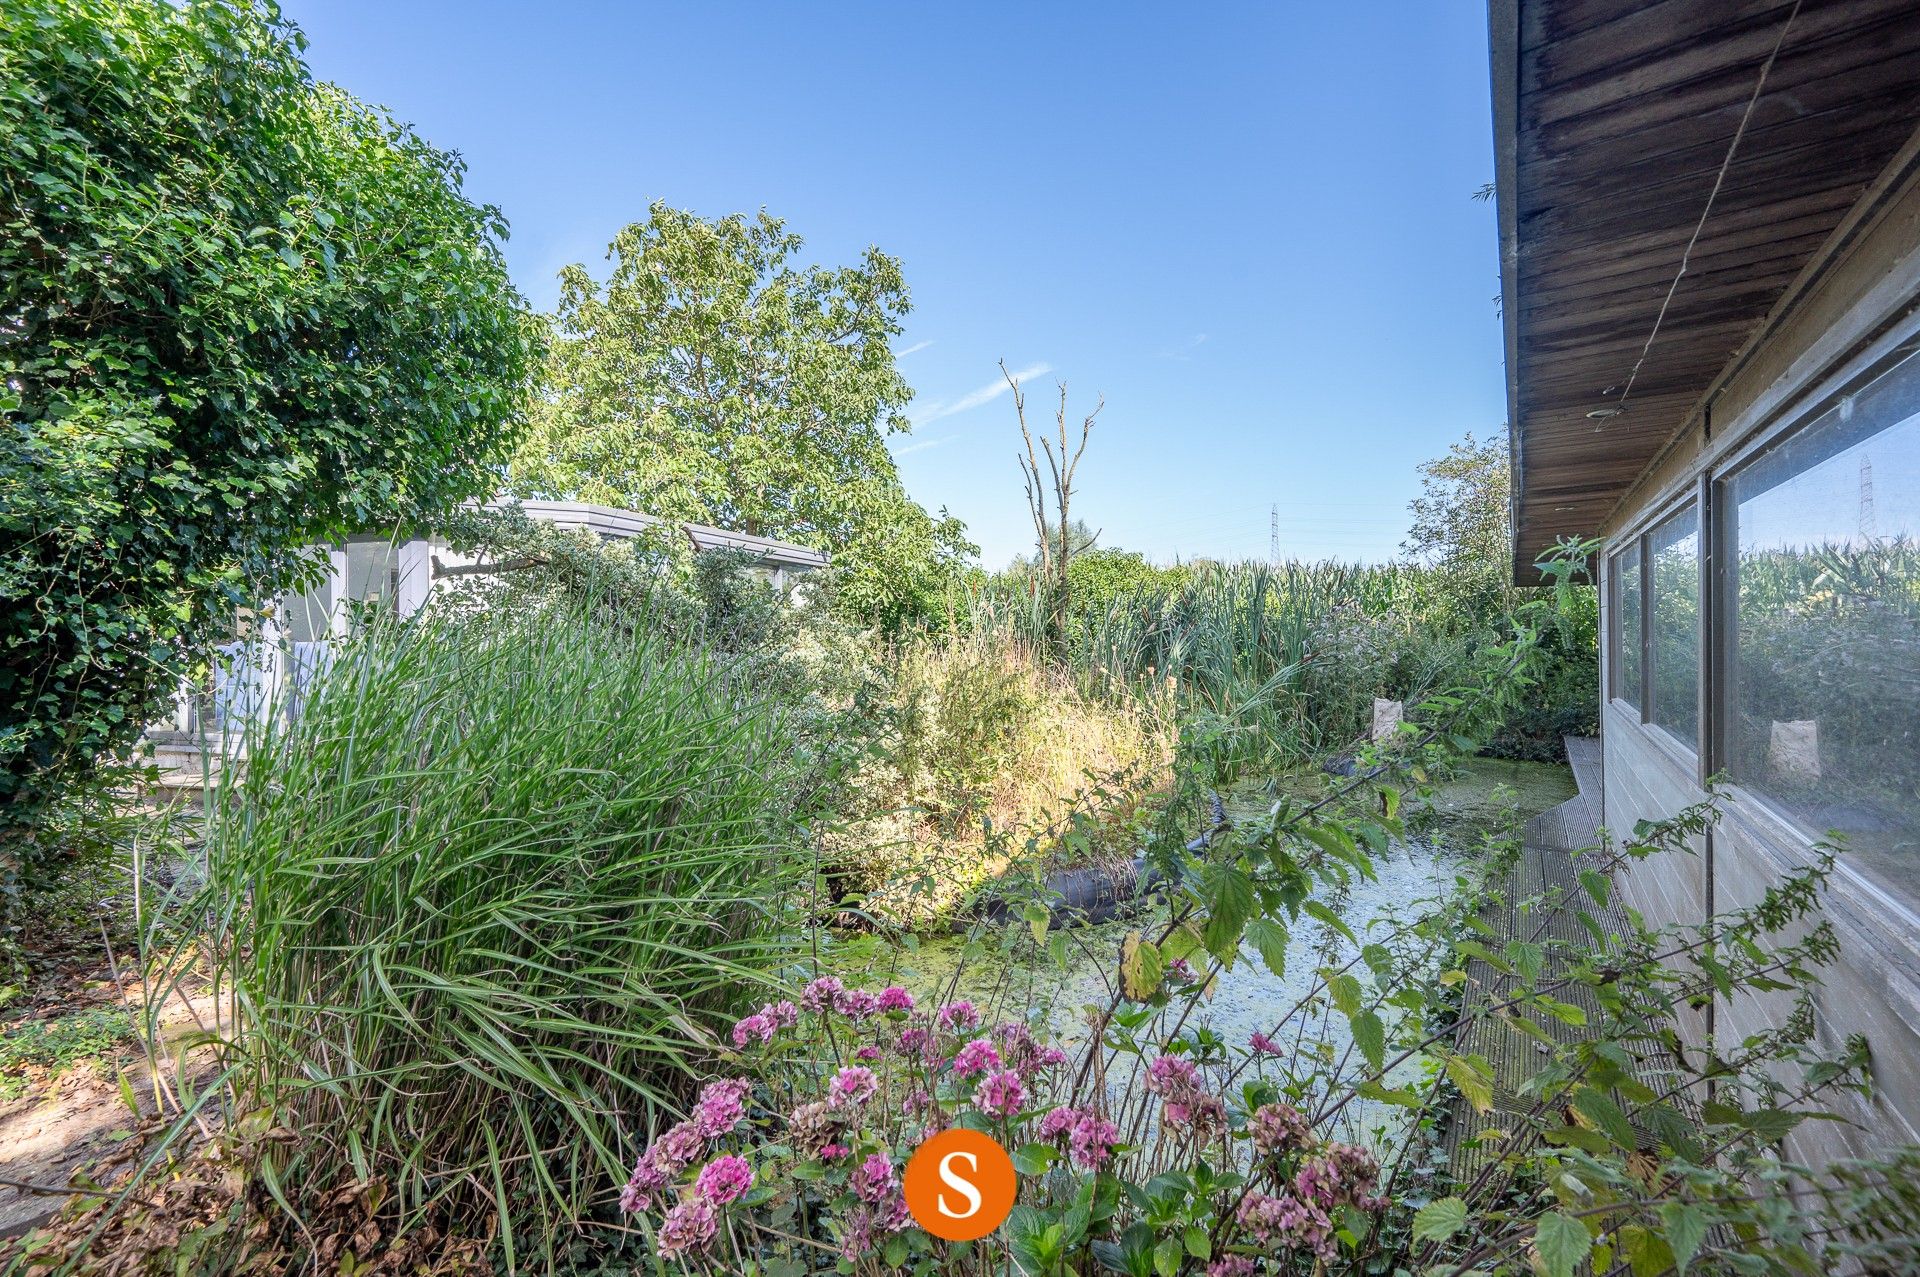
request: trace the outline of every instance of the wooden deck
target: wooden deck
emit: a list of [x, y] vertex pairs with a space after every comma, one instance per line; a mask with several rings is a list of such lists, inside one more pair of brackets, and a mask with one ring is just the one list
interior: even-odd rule
[[[1611, 935], [1620, 935], [1626, 923], [1616, 904], [1597, 909], [1576, 879], [1576, 853], [1598, 842], [1601, 755], [1597, 739], [1568, 737], [1567, 746], [1580, 794], [1530, 820], [1524, 830], [1524, 851], [1504, 900], [1481, 914], [1501, 939], [1530, 939], [1549, 945], [1542, 978], [1553, 977], [1555, 940], [1574, 950], [1590, 950], [1593, 941], [1575, 914], [1584, 908]], [[1524, 1085], [1540, 1065], [1543, 1045], [1494, 1016], [1464, 1017], [1458, 1050], [1487, 1058], [1494, 1070], [1493, 1111], [1482, 1114], [1458, 1098], [1449, 1121], [1446, 1141], [1453, 1183], [1463, 1196], [1496, 1161], [1525, 1147], [1512, 1142], [1527, 1126], [1516, 1119], [1534, 1106], [1523, 1094]], [[1468, 962], [1467, 1013], [1511, 995], [1517, 981], [1476, 958]], [[1622, 1044], [1639, 1062], [1640, 1080], [1663, 1091], [1673, 1078], [1671, 1059], [1661, 1044], [1644, 1038]], [[1533, 1021], [1560, 1043], [1573, 1043], [1592, 1035], [1552, 1017], [1532, 1016]], [[1598, 1007], [1586, 989], [1575, 986], [1556, 995], [1598, 1018]], [[1567, 900], [1567, 908], [1539, 908], [1540, 901]]]

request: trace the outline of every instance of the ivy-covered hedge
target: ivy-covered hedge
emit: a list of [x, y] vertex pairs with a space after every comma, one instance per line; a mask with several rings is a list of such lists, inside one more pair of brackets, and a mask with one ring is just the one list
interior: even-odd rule
[[0, 883], [11, 894], [39, 856], [33, 832], [48, 801], [104, 754], [129, 745], [198, 654], [229, 630], [238, 604], [297, 576], [296, 546], [349, 528], [399, 528], [489, 489], [520, 412], [539, 340], [499, 253], [505, 221], [462, 195], [462, 161], [335, 89], [315, 84], [300, 58], [301, 35], [260, 0], [0, 0], [0, 523]]

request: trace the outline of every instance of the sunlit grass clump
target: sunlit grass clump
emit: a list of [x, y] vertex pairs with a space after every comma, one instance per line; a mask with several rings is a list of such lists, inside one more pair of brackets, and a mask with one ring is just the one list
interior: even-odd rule
[[790, 952], [798, 857], [783, 793], [786, 726], [724, 659], [557, 604], [463, 616], [437, 610], [405, 623], [379, 618], [344, 641], [291, 720], [251, 741], [247, 766], [213, 796], [206, 843], [207, 882], [194, 905], [207, 927], [184, 960], [209, 960], [232, 1011], [235, 1106], [296, 1134], [265, 1167], [294, 1206], [351, 1181], [374, 1181], [407, 1216], [450, 1197], [525, 1231], [574, 1217], [621, 1175], [630, 1142], [681, 1083], [687, 1053]]

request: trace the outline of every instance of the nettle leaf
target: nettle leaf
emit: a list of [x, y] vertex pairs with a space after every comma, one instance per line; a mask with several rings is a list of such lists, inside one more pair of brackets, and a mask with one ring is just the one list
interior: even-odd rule
[[1366, 1059], [1370, 1067], [1377, 1071], [1383, 1067], [1385, 1057], [1386, 1031], [1383, 1023], [1378, 1015], [1370, 1010], [1350, 1018], [1350, 1025], [1356, 1045]]
[[1571, 1277], [1577, 1268], [1587, 1260], [1592, 1248], [1592, 1238], [1585, 1224], [1558, 1211], [1546, 1214], [1537, 1222], [1534, 1244], [1548, 1277]]
[[1255, 909], [1256, 901], [1254, 886], [1249, 876], [1234, 866], [1222, 866], [1215, 871], [1208, 885], [1207, 902], [1209, 914], [1203, 935], [1207, 949], [1224, 964], [1230, 964], [1237, 952], [1242, 934]]
[[1611, 898], [1611, 880], [1602, 872], [1590, 869], [1579, 871], [1578, 878], [1582, 886], [1589, 896], [1598, 906], [1605, 907]]
[[1270, 972], [1277, 978], [1284, 979], [1286, 970], [1290, 933], [1284, 925], [1270, 918], [1256, 917], [1249, 922], [1245, 934], [1245, 940], [1253, 946]]
[[1447, 1197], [1430, 1203], [1415, 1213], [1412, 1226], [1412, 1234], [1416, 1240], [1441, 1242], [1449, 1239], [1465, 1227], [1467, 1219], [1467, 1205], [1459, 1197]]
[[1303, 903], [1302, 907], [1306, 913], [1331, 928], [1350, 942], [1357, 943], [1357, 938], [1349, 925], [1330, 908], [1320, 901], [1309, 899]]
[[1575, 1116], [1585, 1125], [1602, 1133], [1622, 1150], [1632, 1152], [1637, 1146], [1637, 1137], [1628, 1118], [1609, 1096], [1590, 1086], [1583, 1085], [1575, 1089], [1572, 1105]]
[[1329, 997], [1337, 1009], [1350, 1018], [1359, 1013], [1365, 993], [1361, 982], [1350, 973], [1343, 972], [1328, 977]]
[[1485, 1059], [1476, 1055], [1448, 1055], [1445, 1061], [1445, 1069], [1448, 1077], [1477, 1111], [1484, 1113], [1491, 1112], [1494, 1091], [1492, 1068]]
[[1160, 991], [1164, 975], [1164, 966], [1160, 951], [1152, 942], [1144, 940], [1139, 931], [1132, 931], [1123, 939], [1121, 953], [1121, 977], [1124, 996], [1135, 1001], [1148, 1001]]
[[1666, 1240], [1672, 1253], [1674, 1268], [1684, 1277], [1688, 1264], [1697, 1252], [1708, 1230], [1707, 1216], [1699, 1207], [1677, 1201], [1664, 1203], [1658, 1210], [1666, 1235]]

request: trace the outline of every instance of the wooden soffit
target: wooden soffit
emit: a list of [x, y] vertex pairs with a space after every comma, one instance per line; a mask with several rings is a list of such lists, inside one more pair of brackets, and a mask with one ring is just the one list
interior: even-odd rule
[[1920, 4], [1913, 0], [1803, 0], [1796, 13], [1792, 0], [1491, 0], [1490, 27], [1510, 429], [1513, 453], [1516, 580], [1533, 581], [1532, 562], [1557, 537], [1595, 534], [1654, 457], [1689, 422], [1712, 384], [1831, 240], [1847, 213], [1920, 125]]

